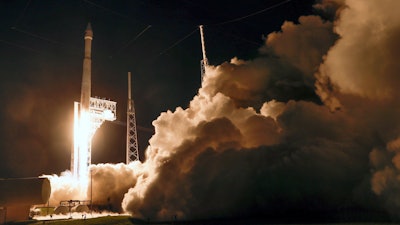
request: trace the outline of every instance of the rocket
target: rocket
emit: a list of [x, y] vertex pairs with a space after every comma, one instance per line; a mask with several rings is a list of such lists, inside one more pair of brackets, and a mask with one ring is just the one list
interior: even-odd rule
[[[80, 107], [77, 101], [74, 104], [74, 142], [73, 147], [71, 151], [71, 171], [75, 177], [79, 178], [84, 176], [86, 169], [86, 160], [89, 164], [90, 160], [90, 152], [88, 153], [86, 148], [81, 146], [78, 140], [78, 130], [80, 130], [82, 125], [80, 121], [84, 115], [88, 115], [90, 105], [91, 89], [91, 48], [93, 36], [92, 28], [89, 22], [85, 31], [84, 38], [85, 43], [84, 50], [83, 68], [81, 90]], [[81, 162], [85, 162], [84, 164]]]
[[89, 22], [85, 31], [84, 39], [85, 43], [85, 47], [83, 65], [82, 83], [81, 90], [81, 110], [88, 112], [89, 110], [91, 91], [91, 48], [93, 37], [93, 32], [90, 24]]

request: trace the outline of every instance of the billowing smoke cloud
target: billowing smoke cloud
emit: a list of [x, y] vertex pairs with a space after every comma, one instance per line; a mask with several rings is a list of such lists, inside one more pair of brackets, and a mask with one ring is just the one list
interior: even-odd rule
[[345, 2], [345, 0], [320, 0], [315, 3], [314, 8], [315, 9], [317, 10], [321, 17], [325, 18], [329, 20], [334, 21], [340, 13], [342, 9], [343, 9], [346, 7]]
[[[276, 121], [272, 117], [252, 110], [235, 108], [233, 101], [219, 93], [210, 100], [200, 98], [193, 100], [191, 106], [196, 104], [208, 107], [200, 107], [191, 121], [178, 120], [182, 126], [176, 127], [173, 123], [165, 124], [157, 122], [172, 121], [179, 115], [191, 114], [189, 109], [162, 115], [155, 123], [155, 127], [174, 129], [174, 133], [168, 137], [155, 135], [151, 140], [151, 148], [146, 163], [154, 164], [157, 176], [150, 182], [144, 180], [127, 193], [123, 202], [125, 209], [135, 215], [165, 218], [175, 215], [193, 218], [246, 215], [253, 213], [276, 212], [299, 209], [299, 207], [316, 210], [323, 206], [324, 209], [331, 209], [352, 199], [352, 189], [361, 183], [368, 164], [367, 158], [357, 159], [361, 155], [368, 155], [368, 149], [363, 148], [362, 143], [357, 144], [353, 142], [356, 135], [349, 137], [341, 131], [352, 129], [344, 115], [331, 114], [326, 107], [304, 102], [290, 102], [286, 104], [265, 104], [262, 112], [274, 111], [279, 113]], [[194, 120], [203, 116], [207, 117], [196, 124]], [[335, 126], [336, 129], [325, 130], [330, 126]], [[187, 132], [183, 137], [175, 134]], [[165, 142], [158, 145], [158, 138]], [[144, 195], [142, 187], [146, 187]]]
[[[272, 214], [299, 211], [310, 212], [329, 211], [354, 207], [373, 208], [374, 193], [379, 195], [388, 190], [396, 190], [390, 184], [397, 185], [397, 157], [393, 158], [392, 166], [384, 166], [391, 159], [374, 150], [394, 138], [398, 130], [395, 122], [397, 109], [387, 109], [394, 102], [390, 101], [376, 103], [373, 99], [396, 97], [395, 90], [397, 86], [395, 75], [399, 69], [395, 61], [398, 48], [394, 41], [399, 30], [396, 23], [400, 22], [394, 9], [389, 3], [346, 1], [344, 8], [341, 1], [324, 1], [318, 5], [319, 9], [335, 9], [337, 13], [331, 13], [336, 20], [333, 24], [316, 16], [301, 17], [298, 24], [287, 22], [283, 24], [282, 31], [268, 35], [265, 46], [260, 49], [262, 56], [249, 62], [235, 58], [221, 65], [208, 68], [202, 87], [187, 109], [178, 108], [173, 112], [164, 113], [153, 123], [157, 132], [151, 139], [145, 163], [151, 165], [153, 171], [147, 178], [139, 180], [125, 196], [123, 203], [123, 209], [136, 216], [160, 218], [169, 218], [173, 216], [192, 218], [250, 215], [268, 212]], [[371, 162], [384, 168], [370, 176]], [[340, 106], [342, 111], [331, 112]], [[319, 99], [327, 104], [321, 106]]]
[[144, 172], [142, 166], [139, 162], [134, 162], [129, 165], [121, 164], [103, 164], [93, 165], [90, 167], [91, 175], [91, 183], [87, 194], [93, 200], [93, 204], [107, 206], [106, 210], [111, 211], [122, 212], [121, 203], [123, 199], [123, 194], [127, 192], [131, 188], [135, 186], [137, 177], [142, 176]]
[[348, 0], [346, 2], [347, 7], [342, 10], [335, 30], [341, 37], [328, 53], [325, 62], [321, 65], [319, 75], [326, 82], [321, 95], [326, 97], [328, 103], [335, 102], [336, 106], [342, 103], [353, 112], [358, 111], [354, 116], [360, 116], [364, 122], [378, 135], [382, 143], [373, 146], [369, 156], [373, 171], [371, 182], [373, 192], [378, 195], [389, 211], [393, 213], [398, 211], [400, 205], [398, 188], [400, 183], [398, 177], [399, 172], [398, 139], [399, 135], [398, 120], [399, 109], [397, 100], [399, 96], [397, 89], [400, 81], [398, 74], [400, 70], [398, 61], [400, 47], [398, 42], [400, 31], [400, 18], [395, 9], [400, 6], [399, 1], [367, 1], [363, 2]]
[[335, 30], [341, 37], [329, 52], [324, 63], [321, 67], [321, 72], [323, 76], [329, 77], [330, 80], [341, 93], [352, 94], [377, 99], [383, 99], [398, 96], [397, 89], [399, 80], [397, 75], [400, 67], [396, 60], [399, 56], [399, 46], [398, 41], [400, 33], [399, 29], [400, 25], [400, 16], [395, 9], [400, 4], [395, 1], [385, 1], [379, 2], [373, 1], [363, 2], [351, 1], [346, 1], [347, 8], [342, 10]]
[[87, 182], [80, 182], [67, 170], [59, 175], [42, 175], [50, 180], [52, 191], [49, 201], [49, 204], [58, 206], [61, 201], [76, 200], [92, 200], [94, 205], [102, 207], [100, 210], [104, 210], [110, 212], [122, 212], [121, 205], [124, 195], [129, 189], [135, 186], [137, 177], [146, 176], [147, 169], [140, 162], [136, 161], [128, 165], [120, 163], [118, 164], [103, 164], [91, 165], [89, 169], [90, 170]]
[[260, 108], [264, 102], [272, 100], [284, 101], [293, 100], [307, 100], [316, 102], [320, 101], [314, 91], [314, 84], [315, 80], [314, 75], [322, 61], [323, 56], [338, 37], [332, 31], [333, 24], [328, 21], [323, 21], [320, 17], [314, 16], [304, 16], [299, 18], [299, 25], [292, 22], [285, 22], [282, 26], [282, 31], [269, 34], [266, 40], [266, 45], [259, 49], [262, 57], [249, 61], [245, 61], [235, 58], [230, 61], [216, 67], [206, 79], [200, 92], [204, 92], [209, 95], [214, 95], [219, 92], [235, 100], [235, 106]]
[[51, 188], [52, 189], [49, 201], [49, 204], [54, 205], [59, 205], [61, 201], [76, 200], [87, 200], [87, 186], [79, 184], [70, 172], [71, 171], [66, 171], [62, 173], [61, 172], [60, 176], [56, 175], [42, 175], [50, 180]]
[[208, 67], [201, 88], [188, 107], [162, 113], [153, 123], [155, 130], [154, 136], [150, 139], [145, 162], [128, 165], [93, 165], [93, 186], [99, 203], [108, 204], [138, 217], [155, 219], [229, 217], [261, 215], [277, 216], [292, 213], [307, 215], [311, 213], [332, 212], [354, 209], [380, 209], [385, 206], [393, 212], [399, 208], [400, 165], [399, 122], [398, 115], [400, 110], [396, 102], [399, 66], [396, 62], [400, 48], [397, 42], [400, 30], [400, 20], [397, 10], [400, 3], [396, 1], [332, 1], [326, 0], [320, 2], [316, 7], [326, 13], [325, 17], [336, 21], [325, 20], [317, 16], [306, 16], [299, 18], [299, 23], [285, 22], [281, 31], [269, 34], [264, 47], [260, 48], [261, 57], [248, 61], [236, 58], [217, 66]]
[[322, 56], [326, 54], [328, 50], [333, 44], [338, 37], [332, 32], [333, 26], [331, 21], [325, 21], [318, 16], [303, 16], [299, 18], [299, 25], [288, 21], [283, 24], [281, 28], [281, 32], [276, 32], [269, 34], [266, 40], [266, 45], [261, 48], [260, 53], [268, 53], [268, 51], [272, 51], [278, 56], [280, 61], [285, 61], [299, 69], [302, 73], [303, 79], [312, 87], [314, 83], [314, 74], [318, 68], [319, 65], [322, 61]]

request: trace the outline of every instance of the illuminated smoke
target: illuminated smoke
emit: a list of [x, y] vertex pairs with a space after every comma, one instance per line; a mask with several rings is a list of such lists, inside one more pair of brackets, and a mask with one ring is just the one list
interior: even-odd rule
[[321, 96], [332, 109], [343, 103], [352, 119], [360, 121], [365, 124], [366, 129], [375, 134], [369, 139], [377, 139], [376, 143], [370, 146], [370, 152], [369, 156], [372, 174], [370, 183], [371, 189], [379, 198], [378, 202], [383, 204], [389, 212], [396, 214], [400, 208], [398, 188], [400, 184], [398, 177], [399, 171], [399, 139], [398, 116], [399, 112], [398, 101], [398, 85], [400, 81], [398, 75], [400, 68], [397, 61], [400, 47], [397, 41], [400, 33], [400, 18], [395, 9], [400, 6], [398, 1], [383, 1], [379, 2], [371, 1], [360, 2], [351, 0], [346, 2], [346, 7], [342, 8], [335, 30], [341, 37], [327, 54], [325, 62], [321, 66], [317, 77], [321, 79], [317, 83], [317, 87]]
[[117, 212], [122, 212], [121, 205], [124, 195], [129, 189], [135, 186], [137, 177], [141, 176], [144, 173], [142, 165], [140, 162], [132, 162], [131, 164], [127, 165], [121, 163], [119, 164], [103, 164], [91, 165], [90, 170], [90, 177], [92, 181], [93, 186], [88, 188], [88, 194], [89, 198], [93, 199], [93, 204], [98, 205], [107, 206], [107, 210]]
[[[394, 6], [398, 2], [346, 1], [347, 8], [342, 6], [343, 1], [322, 1], [318, 9], [336, 9], [336, 13], [328, 12], [336, 21], [332, 23], [315, 16], [300, 17], [298, 25], [287, 21], [282, 26], [282, 31], [268, 35], [265, 46], [259, 49], [262, 57], [249, 61], [234, 58], [229, 62], [208, 68], [202, 87], [186, 109], [181, 108], [163, 113], [153, 122], [156, 132], [146, 153], [146, 164], [151, 170], [147, 177], [141, 177], [125, 196], [122, 205], [125, 210], [136, 216], [155, 218], [195, 218], [269, 214], [291, 212], [321, 212], [356, 207], [367, 209], [376, 209], [380, 207], [379, 201], [372, 204], [376, 196], [385, 192], [394, 192], [398, 184], [397, 179], [398, 157], [383, 156], [373, 159], [376, 155], [386, 155], [374, 149], [397, 137], [399, 130], [396, 125], [398, 109], [393, 107], [398, 81], [395, 77], [399, 70], [396, 60], [399, 48], [397, 44], [400, 20]], [[383, 169], [371, 175], [371, 161], [385, 160], [378, 163]]]
[[60, 201], [73, 200], [86, 200], [87, 196], [87, 185], [81, 185], [71, 173], [70, 171], [66, 171], [62, 173], [61, 172], [60, 176], [56, 175], [43, 175], [43, 177], [47, 177], [50, 181], [52, 191], [50, 196], [49, 203], [50, 205], [57, 206], [60, 204]]
[[346, 2], [347, 7], [342, 10], [335, 30], [341, 37], [329, 52], [324, 63], [321, 67], [320, 74], [330, 85], [325, 86], [324, 96], [347, 105], [347, 109], [355, 117], [359, 116], [368, 127], [375, 132], [376, 137], [380, 139], [380, 143], [372, 146], [369, 156], [372, 169], [371, 188], [390, 212], [396, 214], [400, 208], [399, 198], [400, 194], [399, 190], [400, 184], [398, 176], [400, 172], [399, 161], [399, 113], [398, 100], [399, 96], [398, 88], [400, 80], [399, 76], [400, 66], [398, 62], [400, 45], [398, 41], [400, 36], [400, 16], [395, 9], [400, 6], [399, 1], [365, 1], [361, 2], [350, 0]]
[[340, 93], [352, 94], [375, 99], [386, 99], [394, 96], [398, 96], [397, 88], [399, 84], [398, 73], [400, 67], [396, 60], [399, 56], [399, 47], [398, 40], [399, 36], [400, 16], [393, 8], [399, 7], [399, 2], [393, 1], [386, 1], [378, 2], [374, 1], [360, 2], [351, 0], [346, 2], [348, 7], [342, 10], [335, 30], [341, 37], [335, 45], [331, 48], [321, 69], [321, 73], [328, 78], [336, 87]]

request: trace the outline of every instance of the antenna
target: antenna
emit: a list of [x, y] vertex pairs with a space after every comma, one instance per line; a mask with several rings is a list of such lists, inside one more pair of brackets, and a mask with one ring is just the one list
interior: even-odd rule
[[204, 38], [203, 25], [201, 25], [199, 26], [201, 38], [202, 52], [203, 58], [200, 62], [201, 70], [201, 80], [202, 82], [205, 74], [205, 69], [208, 65], [208, 60], [206, 56], [205, 43]]
[[131, 100], [131, 72], [128, 72], [128, 92], [127, 113], [127, 129], [126, 150], [126, 164], [128, 164], [132, 162], [133, 161], [139, 161], [138, 146], [137, 135], [136, 122], [135, 113], [134, 102], [132, 98]]

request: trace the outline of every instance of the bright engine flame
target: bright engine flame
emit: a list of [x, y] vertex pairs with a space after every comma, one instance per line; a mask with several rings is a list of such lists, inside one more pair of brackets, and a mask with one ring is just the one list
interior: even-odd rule
[[91, 134], [90, 136], [91, 128], [91, 124], [90, 117], [89, 113], [85, 111], [81, 111], [81, 115], [79, 121], [79, 128], [77, 131], [77, 140], [79, 147], [79, 158], [80, 158], [78, 167], [79, 167], [78, 171], [78, 175], [79, 181], [82, 185], [87, 185], [88, 183], [88, 168], [90, 161], [90, 152]]
[[72, 165], [72, 172], [77, 181], [82, 188], [87, 187], [89, 182], [88, 172], [88, 168], [90, 163], [90, 150], [91, 136], [92, 138], [91, 131], [91, 122], [90, 113], [81, 109], [80, 115], [76, 106], [75, 108], [74, 117], [74, 152]]

